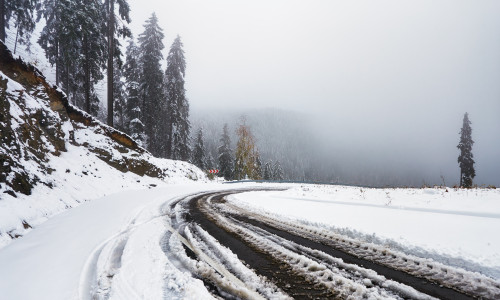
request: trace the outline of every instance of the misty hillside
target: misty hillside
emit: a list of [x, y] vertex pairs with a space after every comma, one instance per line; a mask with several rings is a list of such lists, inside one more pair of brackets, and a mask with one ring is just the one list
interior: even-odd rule
[[2, 210], [6, 215], [0, 215], [0, 245], [21, 235], [54, 214], [83, 202], [120, 190], [141, 187], [153, 187], [162, 182], [175, 182], [205, 179], [204, 173], [189, 163], [155, 158], [124, 133], [104, 125], [89, 115], [69, 104], [64, 94], [54, 86], [47, 83], [44, 76], [35, 68], [19, 59], [14, 59], [10, 51], [0, 42], [0, 207], [16, 208]]
[[[256, 140], [256, 145], [260, 155], [262, 164], [279, 162], [283, 169], [285, 180], [337, 183], [372, 186], [420, 186], [424, 184], [440, 184], [439, 174], [435, 174], [437, 179], [433, 181], [423, 181], [424, 176], [420, 170], [410, 169], [402, 164], [390, 164], [386, 161], [382, 161], [377, 155], [369, 156], [370, 147], [366, 147], [366, 153], [361, 154], [359, 148], [353, 149], [339, 149], [335, 137], [337, 132], [344, 130], [326, 126], [317, 126], [318, 121], [313, 119], [309, 114], [273, 108], [258, 109], [194, 110], [191, 115], [192, 133], [191, 140], [195, 141], [198, 130], [202, 127], [206, 150], [214, 163], [214, 167], [219, 167], [217, 159], [223, 125], [227, 122], [231, 137], [232, 149], [235, 149], [238, 137], [236, 133], [238, 126], [244, 122], [248, 125]], [[325, 136], [327, 132], [331, 132], [329, 138]]]
[[295, 112], [271, 108], [264, 109], [212, 111], [202, 110], [194, 110], [191, 115], [192, 131], [194, 136], [201, 127], [205, 138], [205, 145], [210, 156], [214, 158], [217, 164], [217, 150], [222, 133], [223, 124], [228, 124], [232, 146], [234, 150], [238, 138], [236, 132], [237, 127], [244, 122], [248, 125], [256, 140], [256, 144], [263, 165], [268, 162], [279, 162], [283, 168], [285, 179], [294, 180], [310, 179], [311, 161], [318, 150], [313, 147], [318, 142], [312, 134], [307, 115]]

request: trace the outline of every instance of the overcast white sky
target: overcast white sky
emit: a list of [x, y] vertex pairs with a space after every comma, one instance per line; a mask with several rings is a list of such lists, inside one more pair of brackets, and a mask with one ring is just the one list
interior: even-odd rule
[[472, 123], [479, 182], [500, 184], [500, 24], [500, 1], [331, 1], [254, 0], [250, 1], [226, 0], [176, 0], [129, 0], [133, 22], [131, 26], [135, 36], [142, 32], [144, 21], [155, 11], [166, 36], [166, 53], [177, 33], [182, 37], [187, 61], [186, 87], [191, 106], [197, 108], [233, 107], [237, 108], [274, 107], [311, 113], [331, 142], [333, 152], [352, 153], [354, 148], [360, 157], [389, 153], [385, 158], [394, 162], [408, 160], [408, 155], [418, 163], [434, 166], [432, 172], [454, 173], [458, 168], [456, 164], [458, 137], [463, 115], [468, 110]]

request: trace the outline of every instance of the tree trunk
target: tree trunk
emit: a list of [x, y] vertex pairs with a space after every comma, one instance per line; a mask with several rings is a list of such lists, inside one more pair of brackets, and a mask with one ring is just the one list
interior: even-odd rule
[[108, 27], [108, 55], [107, 78], [107, 90], [108, 88], [107, 95], [108, 96], [107, 103], [108, 108], [107, 111], [107, 123], [109, 126], [113, 126], [114, 104], [113, 76], [114, 74], [113, 62], [114, 54], [114, 0], [110, 0]]
[[15, 54], [16, 52], [18, 39], [19, 31], [19, 23], [18, 21], [18, 25], [17, 27], [15, 40], [14, 51], [13, 53]]
[[5, 44], [5, 36], [6, 38], [5, 27], [6, 24], [5, 19], [5, 0], [0, 0], [0, 40], [4, 42]]
[[59, 48], [58, 40], [56, 38], [55, 42], [56, 52], [56, 65], [55, 63], [56, 69], [56, 84], [58, 87], [59, 83], [59, 79], [60, 75], [59, 76], [60, 69], [59, 71], [60, 65]]
[[70, 101], [70, 94], [69, 77], [69, 61], [66, 65], [66, 90], [65, 88], [68, 100], [69, 103]]
[[463, 173], [461, 168], [460, 177], [460, 187], [464, 186], [463, 185], [463, 181], [462, 183], [463, 179]]
[[167, 120], [168, 123], [167, 124], [166, 144], [165, 149], [165, 157], [169, 159], [173, 158], [172, 157], [172, 137], [173, 131], [172, 124], [170, 120]]

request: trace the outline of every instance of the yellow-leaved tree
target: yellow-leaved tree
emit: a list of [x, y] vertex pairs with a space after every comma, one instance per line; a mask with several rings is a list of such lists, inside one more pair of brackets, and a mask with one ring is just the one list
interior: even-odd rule
[[238, 180], [245, 179], [252, 179], [256, 180], [261, 179], [260, 168], [259, 163], [258, 152], [255, 145], [255, 140], [249, 128], [244, 121], [237, 130], [238, 139], [235, 156], [234, 178]]

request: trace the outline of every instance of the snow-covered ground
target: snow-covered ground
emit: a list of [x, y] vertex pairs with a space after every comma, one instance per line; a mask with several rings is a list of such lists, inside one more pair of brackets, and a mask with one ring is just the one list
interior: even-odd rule
[[[170, 230], [169, 219], [163, 214], [165, 205], [185, 195], [210, 190], [250, 187], [250, 184], [224, 184], [201, 182], [170, 184], [164, 182], [155, 187], [137, 188], [111, 194], [85, 203], [56, 215], [39, 225], [21, 238], [15, 240], [0, 250], [0, 299], [90, 299], [89, 291], [104, 298], [117, 299], [159, 299], [163, 297], [174, 299], [213, 299], [204, 285], [162, 250], [165, 234]], [[500, 272], [500, 240], [495, 232], [500, 226], [500, 192], [495, 190], [409, 189], [371, 189], [336, 186], [293, 185], [291, 189], [283, 191], [248, 192], [230, 196], [230, 202], [263, 213], [317, 225], [359, 238], [414, 254], [476, 270], [496, 278]], [[254, 184], [255, 187], [285, 186]]]
[[[172, 278], [171, 284], [180, 298], [193, 299], [211, 298], [201, 282], [170, 266], [160, 247], [160, 240], [166, 231], [166, 217], [161, 215], [161, 205], [180, 196], [204, 190], [227, 188], [224, 184], [191, 183], [173, 185], [163, 184], [155, 188], [125, 191], [84, 203], [77, 207], [65, 211], [51, 218], [24, 236], [14, 241], [0, 250], [0, 299], [87, 299], [91, 297], [84, 291], [90, 289], [94, 291], [99, 290], [100, 294], [110, 293], [113, 299], [162, 299], [165, 278]], [[95, 274], [112, 273], [118, 266], [121, 270], [114, 277], [114, 289], [110, 290], [103, 278], [99, 278], [99, 287], [94, 287], [90, 284], [96, 281]], [[118, 256], [119, 262], [113, 261]]]
[[[250, 188], [250, 184], [222, 184], [214, 182], [193, 182], [178, 178], [179, 182], [167, 182], [140, 176], [144, 183], [143, 187], [129, 183], [133, 175], [127, 173], [124, 179], [118, 176], [114, 179], [124, 185], [130, 184], [120, 192], [114, 192], [103, 197], [83, 202], [76, 207], [55, 213], [49, 203], [50, 218], [44, 218], [42, 222], [21, 237], [12, 241], [0, 249], [0, 300], [21, 299], [91, 299], [90, 292], [111, 299], [161, 299], [165, 296], [169, 299], [213, 299], [201, 281], [194, 278], [188, 271], [176, 267], [176, 262], [169, 259], [162, 250], [161, 245], [165, 234], [170, 229], [167, 217], [163, 215], [163, 207], [182, 196], [205, 191], [235, 188]], [[118, 189], [110, 178], [100, 179], [104, 187], [109, 183], [113, 192]], [[0, 210], [4, 216], [16, 211], [15, 206], [11, 210], [4, 206]], [[34, 204], [39, 197], [32, 198], [19, 200]], [[82, 189], [92, 183], [82, 181]], [[255, 183], [254, 187], [270, 186]], [[93, 194], [80, 193], [83, 198]], [[95, 195], [104, 192], [98, 189]], [[33, 211], [39, 211], [41, 204]], [[156, 187], [148, 186], [154, 182]], [[61, 196], [65, 193], [60, 189]]]
[[430, 258], [443, 263], [482, 273], [500, 280], [500, 236], [498, 232], [500, 225], [500, 190], [488, 189], [455, 190], [450, 188], [407, 189], [373, 189], [337, 186], [301, 185], [285, 191], [261, 192], [250, 192], [231, 196], [231, 201], [238, 205], [242, 205], [254, 210], [271, 213], [280, 217], [322, 226], [347, 235], [423, 257]]

